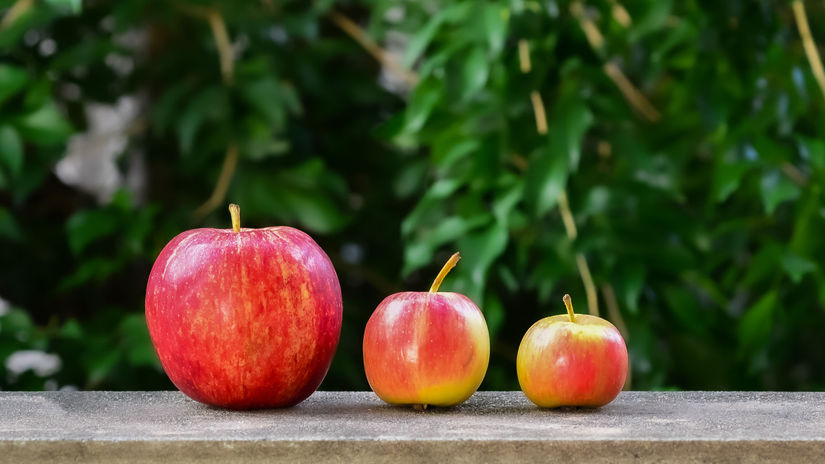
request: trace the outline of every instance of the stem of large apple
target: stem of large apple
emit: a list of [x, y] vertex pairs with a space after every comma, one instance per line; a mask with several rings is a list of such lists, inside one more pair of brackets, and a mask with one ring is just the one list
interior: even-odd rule
[[429, 290], [429, 292], [433, 293], [437, 292], [443, 280], [450, 271], [456, 264], [460, 260], [460, 255], [457, 251], [449, 259], [445, 264], [435, 279]]
[[571, 322], [575, 323], [576, 321], [571, 298], [569, 294], [565, 294], [563, 297], [563, 301], [565, 305]]
[[240, 224], [240, 207], [236, 204], [230, 204], [229, 207], [233, 232], [237, 233], [240, 232], [241, 227]]

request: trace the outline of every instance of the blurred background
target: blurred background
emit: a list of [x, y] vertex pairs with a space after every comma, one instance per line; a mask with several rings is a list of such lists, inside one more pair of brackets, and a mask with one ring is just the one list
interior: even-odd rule
[[397, 290], [425, 290], [452, 251], [464, 257], [441, 288], [466, 293], [483, 309], [492, 336], [492, 356], [482, 389], [516, 390], [515, 354], [524, 331], [540, 317], [564, 312], [561, 296], [570, 292], [578, 312], [597, 312], [621, 328], [630, 348], [633, 389], [825, 390], [825, 195], [825, 78], [817, 51], [825, 42], [825, 3], [800, 1], [550, 0], [314, 0], [206, 1], [189, 0], [0, 0], [0, 389], [173, 389], [155, 358], [142, 313], [145, 286], [154, 258], [170, 239], [187, 228], [230, 226], [227, 203], [241, 204], [244, 226], [294, 225], [310, 233], [335, 262], [344, 296], [344, 323], [339, 350], [322, 389], [367, 389], [360, 349], [364, 325], [379, 301]]

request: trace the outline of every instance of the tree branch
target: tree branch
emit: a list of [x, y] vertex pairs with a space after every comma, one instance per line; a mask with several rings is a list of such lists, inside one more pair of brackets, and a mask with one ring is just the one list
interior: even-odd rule
[[526, 39], [520, 39], [518, 43], [518, 47], [520, 68], [521, 72], [526, 74], [531, 71], [531, 65], [529, 43]]
[[547, 134], [548, 128], [545, 109], [542, 98], [538, 91], [532, 91], [530, 96], [534, 114], [537, 132], [541, 135]]
[[[608, 61], [603, 66], [603, 70], [619, 89], [630, 105], [638, 112], [651, 122], [657, 122], [662, 115], [632, 83], [615, 63]], [[570, 12], [578, 21], [591, 47], [601, 57], [604, 52], [604, 38], [595, 23], [585, 14], [584, 7], [580, 1], [575, 1], [570, 6]], [[614, 15], [617, 5], [624, 11], [622, 6], [614, 2]], [[631, 20], [628, 14], [627, 19]]]
[[3, 30], [9, 27], [32, 8], [34, 4], [34, 0], [17, 0], [7, 11], [0, 22], [0, 30]]
[[803, 2], [800, 0], [793, 0], [792, 6], [796, 22], [807, 58], [811, 67], [812, 71], [821, 91], [825, 98], [825, 71], [815, 43], [813, 40]]
[[661, 118], [661, 114], [632, 83], [615, 63], [611, 61], [604, 64], [603, 68], [608, 77], [614, 82], [631, 106], [635, 109], [651, 122], [656, 122]]
[[596, 316], [599, 316], [598, 297], [595, 284], [591, 275], [587, 261], [583, 253], [577, 253], [576, 255], [577, 265], [583, 284], [585, 288], [588, 306], [589, 314]]
[[348, 35], [360, 45], [384, 67], [400, 78], [410, 87], [414, 87], [418, 81], [418, 77], [416, 73], [406, 69], [390, 54], [369, 37], [361, 27], [344, 15], [333, 10], [330, 14], [330, 19], [344, 32]]
[[201, 220], [207, 215], [222, 204], [225, 198], [237, 165], [238, 157], [238, 148], [236, 144], [230, 143], [226, 153], [219, 177], [212, 194], [207, 200], [194, 211], [193, 216], [197, 221]]
[[[607, 308], [608, 316], [622, 336], [626, 341], [629, 340], [629, 332], [619, 310], [618, 304], [614, 289], [610, 283], [604, 283], [601, 288], [602, 292]], [[622, 390], [630, 390], [632, 381], [631, 380], [632, 369], [628, 365], [628, 370], [626, 380]]]

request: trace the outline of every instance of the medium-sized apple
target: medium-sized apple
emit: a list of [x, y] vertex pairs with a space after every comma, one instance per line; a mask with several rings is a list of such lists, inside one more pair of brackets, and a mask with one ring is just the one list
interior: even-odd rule
[[366, 325], [363, 344], [364, 365], [367, 378], [372, 389], [381, 399], [391, 404], [412, 405], [417, 409], [424, 409], [428, 406], [454, 406], [468, 399], [479, 388], [487, 369], [490, 350], [489, 332], [481, 310], [467, 297], [459, 293], [438, 292], [441, 282], [461, 257], [456, 252], [441, 270], [428, 292], [403, 292], [390, 295], [379, 304]]
[[610, 322], [595, 316], [574, 313], [570, 296], [565, 294], [563, 299], [568, 314], [547, 317], [535, 323], [526, 333], [519, 347], [517, 357], [517, 373], [520, 386], [527, 397], [538, 406], [549, 408], [564, 406], [601, 407], [612, 401], [622, 389], [627, 375], [628, 357], [626, 345], [620, 333]]
[[183, 232], [168, 243], [157, 258], [150, 274], [146, 291], [146, 319], [151, 338], [166, 374], [183, 393], [200, 402], [232, 409], [282, 407], [296, 404], [314, 392], [327, 373], [337, 346], [342, 322], [342, 302], [339, 282], [331, 262], [322, 249], [304, 232], [290, 227], [240, 228], [240, 208], [230, 204], [232, 229], [201, 228]]

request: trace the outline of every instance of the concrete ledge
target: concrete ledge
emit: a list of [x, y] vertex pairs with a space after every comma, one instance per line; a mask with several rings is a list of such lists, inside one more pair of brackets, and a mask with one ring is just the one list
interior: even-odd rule
[[623, 392], [616, 401], [598, 410], [539, 411], [519, 392], [479, 392], [461, 407], [423, 411], [385, 405], [370, 392], [319, 392], [292, 409], [245, 412], [224, 411], [193, 402], [178, 392], [52, 392], [34, 393], [0, 392], [0, 462], [299, 462], [530, 462], [558, 460], [565, 462], [825, 462], [825, 393], [783, 393]]

